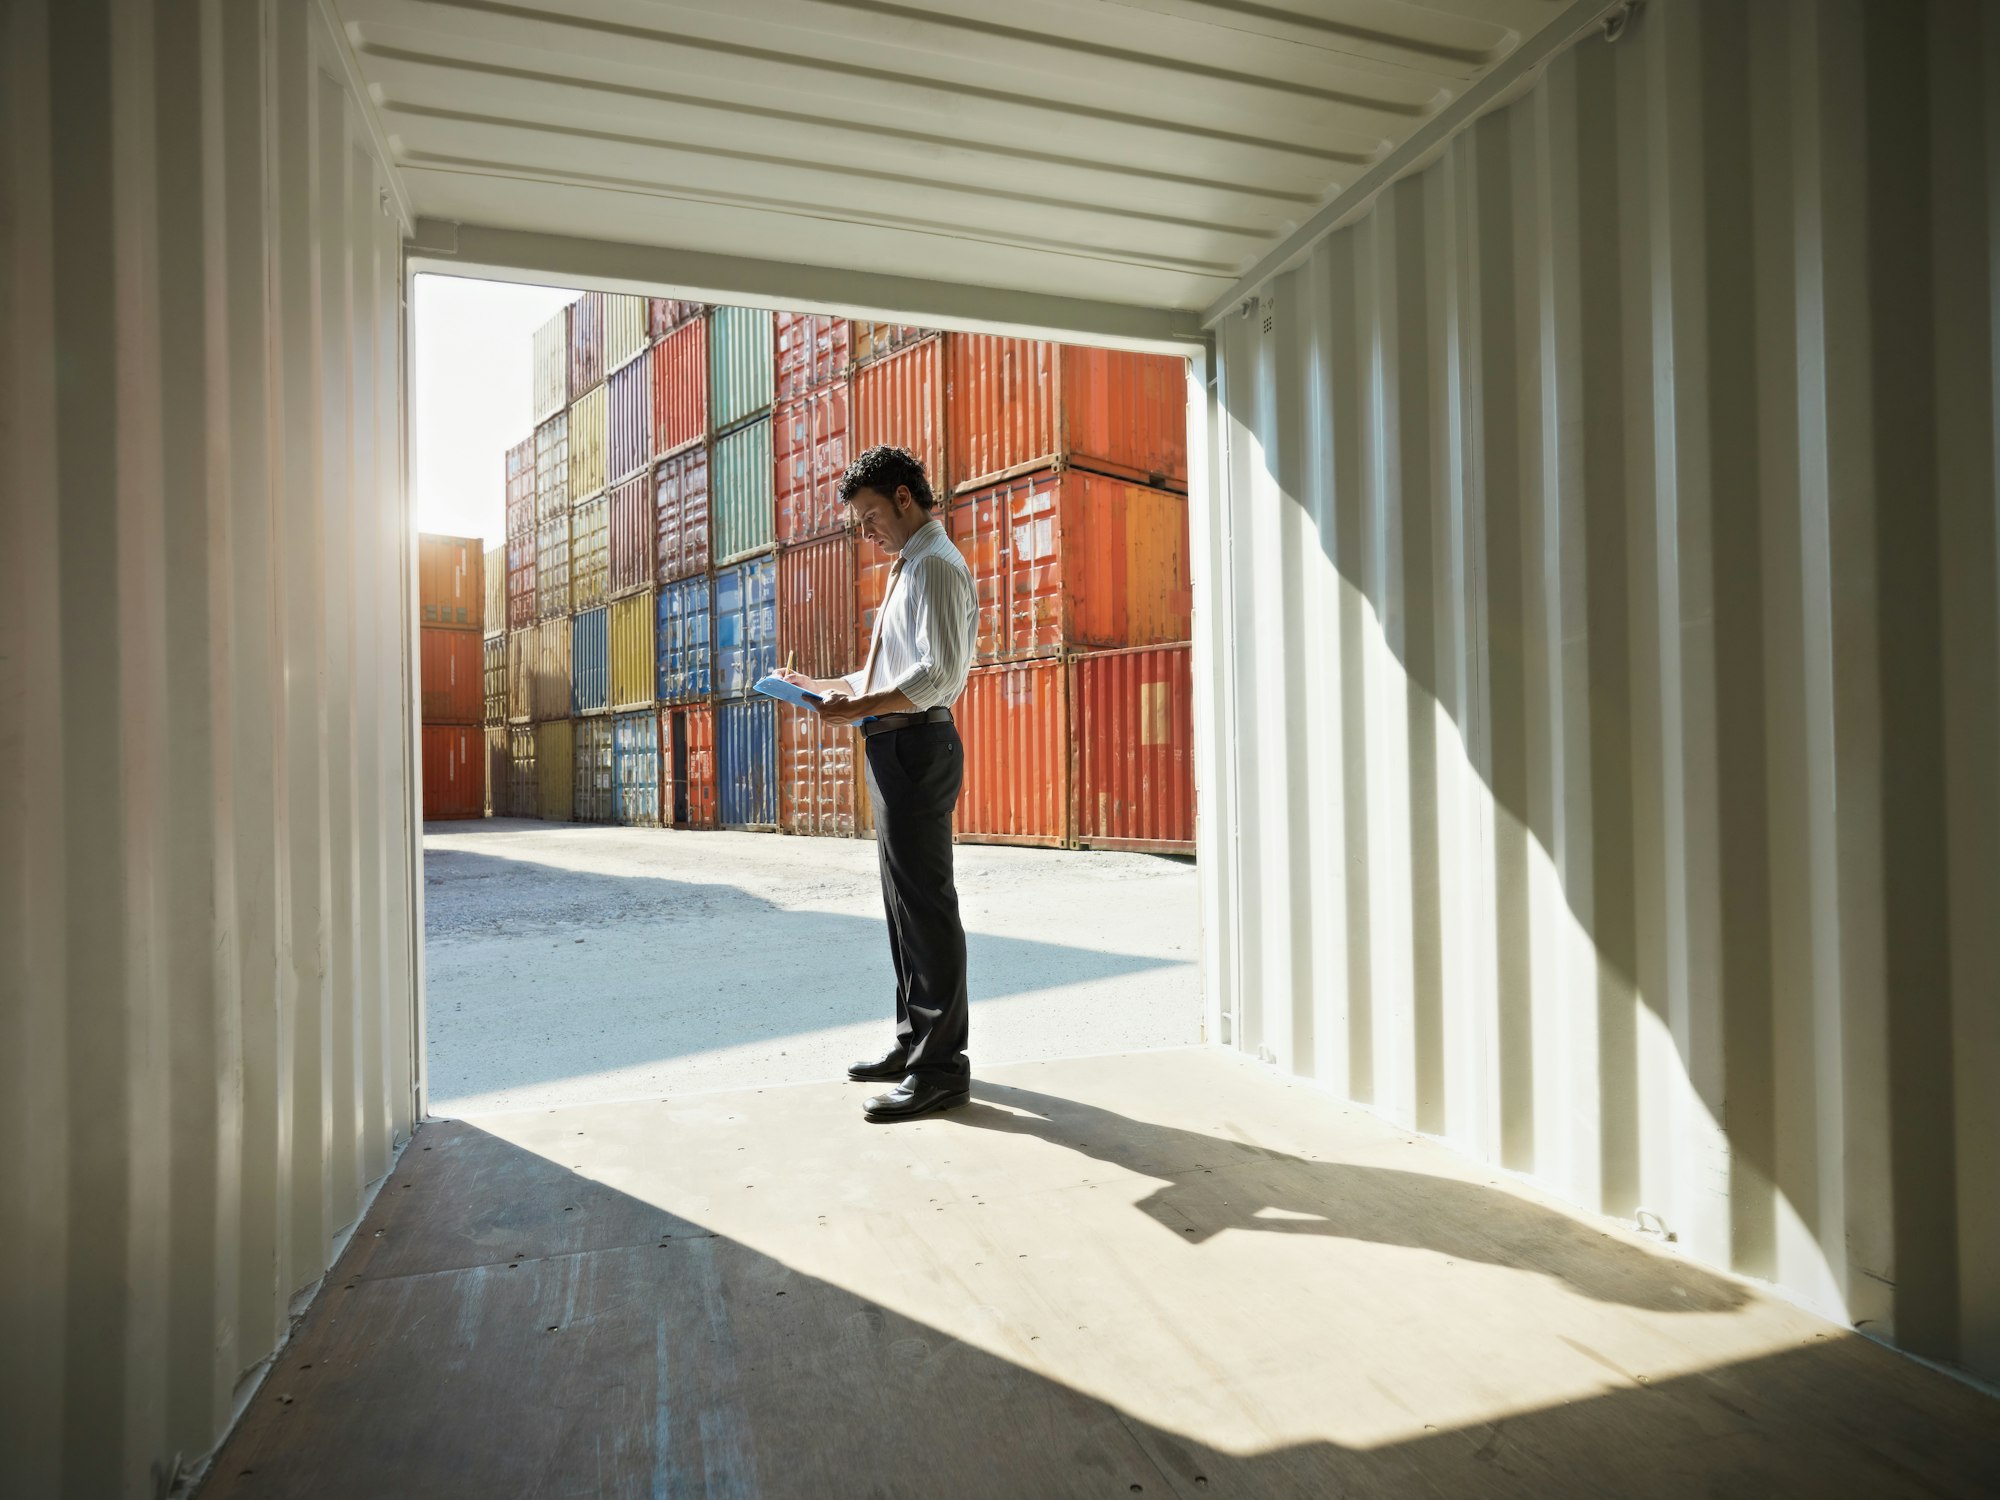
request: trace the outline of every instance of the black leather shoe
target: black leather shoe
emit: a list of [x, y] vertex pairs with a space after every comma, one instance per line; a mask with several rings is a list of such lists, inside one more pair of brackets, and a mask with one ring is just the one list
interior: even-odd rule
[[893, 1090], [869, 1098], [864, 1107], [867, 1119], [878, 1121], [898, 1120], [949, 1109], [969, 1101], [969, 1083], [962, 1084], [927, 1081], [913, 1074], [905, 1077]]
[[907, 1050], [899, 1046], [892, 1049], [879, 1060], [852, 1063], [848, 1069], [848, 1077], [853, 1080], [868, 1081], [902, 1078], [906, 1072]]

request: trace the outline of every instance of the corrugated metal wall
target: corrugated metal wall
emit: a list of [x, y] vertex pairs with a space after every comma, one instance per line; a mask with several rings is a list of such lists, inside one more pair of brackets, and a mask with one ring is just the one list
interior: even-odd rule
[[1612, 1214], [1654, 1213], [1692, 1254], [1775, 1282], [1912, 1349], [2000, 1377], [2000, 632], [1994, 440], [2000, 223], [2000, 17], [1978, 5], [1653, 1], [1617, 44], [1586, 39], [1509, 108], [1486, 118], [1221, 327], [1214, 512], [1197, 518], [1208, 628], [1197, 670], [1212, 669], [1213, 926], [1227, 1039]]
[[8, 1333], [0, 1342], [0, 1443], [9, 1494], [139, 1496], [212, 1446], [409, 1135], [413, 1112], [413, 542], [402, 482], [400, 230], [322, 13], [307, 5], [23, 0], [0, 19], [7, 278], [1, 342], [9, 472], [0, 526], [0, 1192], [10, 1227], [0, 1244]]

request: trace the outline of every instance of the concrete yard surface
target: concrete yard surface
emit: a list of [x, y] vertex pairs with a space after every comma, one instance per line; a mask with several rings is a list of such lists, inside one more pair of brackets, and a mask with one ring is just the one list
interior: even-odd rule
[[207, 1498], [653, 1496], [1057, 1500], [1061, 1497], [1718, 1497], [1989, 1496], [2000, 1492], [2000, 1408], [1984, 1394], [1607, 1221], [1595, 1221], [1240, 1055], [1200, 1046], [982, 1069], [970, 1105], [920, 1121], [870, 1125], [855, 1108], [865, 1085], [819, 1082], [423, 1122], [213, 1468]]
[[[893, 1040], [894, 987], [873, 842], [724, 832], [695, 833], [498, 820], [428, 826], [425, 835], [426, 1020], [431, 1114], [449, 1115], [841, 1076], [852, 1059], [880, 1055]], [[1185, 1044], [1201, 1039], [1197, 877], [1192, 861], [1162, 856], [959, 844], [954, 873], [968, 939], [972, 1065]]]

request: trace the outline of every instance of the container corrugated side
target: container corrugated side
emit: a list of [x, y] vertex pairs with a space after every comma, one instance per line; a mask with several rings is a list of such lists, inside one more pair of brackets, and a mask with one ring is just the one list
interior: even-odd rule
[[532, 401], [535, 420], [542, 421], [562, 410], [569, 404], [569, 310], [567, 306], [538, 327], [531, 338], [532, 374]]
[[420, 716], [423, 724], [479, 724], [484, 718], [484, 636], [470, 631], [425, 626], [420, 629]]
[[565, 617], [541, 621], [534, 627], [535, 641], [532, 656], [531, 716], [537, 721], [567, 719], [571, 712], [572, 687], [570, 654], [572, 641], [570, 621]]
[[706, 306], [701, 302], [681, 299], [647, 298], [647, 329], [649, 339], [659, 340], [689, 321], [702, 319]]
[[619, 597], [648, 587], [654, 582], [656, 538], [653, 477], [643, 470], [616, 487], [611, 494], [609, 514], [609, 594]]
[[566, 408], [538, 425], [536, 432], [536, 485], [535, 518], [538, 526], [566, 513], [570, 504], [568, 431], [569, 415]]
[[645, 297], [626, 294], [605, 294], [603, 301], [603, 323], [604, 367], [608, 378], [625, 366], [645, 349], [648, 339], [647, 301]]
[[573, 721], [566, 717], [536, 724], [534, 764], [536, 774], [538, 815], [546, 821], [571, 821], [573, 814]]
[[509, 816], [509, 795], [511, 784], [511, 764], [509, 750], [509, 731], [505, 725], [487, 727], [485, 734], [485, 810], [490, 817]]
[[945, 386], [942, 339], [932, 338], [857, 368], [851, 381], [850, 452], [856, 456], [876, 445], [904, 447], [920, 460], [940, 506], [949, 498], [950, 484], [945, 451]]
[[715, 440], [710, 462], [710, 503], [713, 545], [719, 566], [772, 547], [776, 541], [773, 499], [772, 422], [764, 417]]
[[506, 637], [507, 665], [507, 719], [516, 723], [529, 720], [534, 716], [534, 689], [539, 641], [538, 628], [532, 625], [523, 630], [512, 632]]
[[1194, 853], [1195, 811], [1191, 648], [1184, 644], [1085, 654], [1071, 661], [1071, 709], [1074, 748], [1072, 838], [1080, 847]]
[[659, 719], [654, 709], [619, 715], [613, 721], [614, 791], [614, 821], [624, 826], [658, 826], [660, 819], [660, 748]]
[[532, 532], [535, 522], [536, 478], [536, 438], [532, 432], [524, 441], [509, 448], [506, 453], [505, 510], [506, 537], [510, 540]]
[[772, 315], [774, 354], [774, 398], [779, 401], [794, 399], [815, 389], [844, 380], [849, 369], [850, 327], [848, 320], [823, 315], [780, 311]]
[[653, 475], [655, 531], [655, 581], [663, 586], [675, 580], [706, 573], [711, 561], [710, 531], [709, 454], [706, 444], [698, 444], [657, 463]]
[[483, 643], [482, 684], [483, 705], [482, 722], [489, 727], [504, 724], [508, 717], [509, 679], [508, 640], [505, 635], [485, 637]]
[[981, 334], [948, 333], [944, 338], [947, 375], [947, 446], [953, 492], [1033, 469], [1070, 464], [1184, 492], [1187, 482], [1185, 363], [1176, 356], [1138, 354]]
[[714, 829], [717, 825], [717, 781], [715, 763], [715, 716], [711, 703], [659, 709], [661, 756], [661, 809], [663, 821], [678, 829]]
[[855, 594], [857, 538], [844, 532], [779, 550], [777, 578], [777, 660], [793, 662], [797, 670], [812, 677], [830, 677], [848, 673], [860, 665], [854, 635], [856, 612]]
[[615, 814], [613, 721], [608, 717], [573, 719], [572, 773], [573, 777], [571, 813], [575, 822], [611, 824]]
[[1065, 847], [1069, 842], [1071, 751], [1067, 663], [1057, 658], [1039, 661], [974, 668], [953, 710], [964, 747], [964, 777], [954, 819], [955, 834], [963, 841]]
[[[864, 657], [871, 643], [880, 608], [885, 599], [889, 573], [895, 558], [871, 541], [857, 537], [856, 554], [856, 648]], [[948, 520], [948, 512], [941, 507], [933, 513], [942, 523]]]
[[475, 724], [426, 725], [421, 730], [423, 799], [422, 817], [426, 820], [478, 818], [485, 816], [485, 774], [484, 729]]
[[569, 410], [568, 442], [569, 462], [569, 494], [572, 504], [605, 488], [606, 480], [608, 421], [608, 388], [601, 385], [584, 394]]
[[753, 684], [773, 671], [776, 665], [776, 559], [764, 556], [720, 571], [715, 575], [712, 630], [715, 644], [714, 690], [719, 697], [733, 697], [752, 692]]
[[420, 625], [483, 632], [484, 585], [482, 579], [483, 550], [481, 539], [424, 533], [418, 539]]
[[770, 408], [774, 392], [772, 315], [766, 310], [717, 306], [708, 317], [710, 378], [708, 396], [712, 429], [719, 433]]
[[507, 587], [507, 626], [510, 631], [523, 630], [532, 624], [538, 615], [537, 533], [532, 529], [523, 536], [510, 538], [508, 544]]
[[570, 552], [570, 609], [577, 611], [597, 606], [608, 598], [611, 495], [601, 492], [575, 505], [571, 513]]
[[850, 391], [844, 381], [778, 404], [774, 409], [772, 428], [775, 537], [780, 542], [799, 542], [843, 529], [847, 523], [846, 507], [839, 497], [839, 484], [849, 459]]
[[584, 716], [608, 710], [610, 699], [609, 635], [609, 610], [603, 606], [573, 615], [569, 622], [571, 637], [570, 660], [571, 683], [570, 712], [572, 716]]
[[515, 724], [508, 728], [509, 775], [507, 799], [510, 817], [538, 818], [540, 814], [539, 785], [536, 773], [535, 726]]
[[507, 550], [505, 544], [485, 549], [482, 561], [483, 600], [482, 615], [484, 633], [489, 636], [503, 633], [507, 627]]
[[1187, 504], [1185, 495], [1070, 468], [1022, 475], [961, 496], [953, 503], [948, 529], [970, 566], [981, 610], [975, 651], [980, 661], [1010, 660], [1078, 647], [1108, 648], [1185, 641], [1192, 632], [1192, 586], [1189, 572]]
[[718, 816], [721, 827], [773, 831], [778, 827], [776, 700], [761, 696], [749, 699], [726, 700], [715, 704], [716, 759], [718, 783]]
[[605, 293], [587, 292], [569, 307], [569, 395], [572, 406], [584, 394], [602, 382], [605, 372], [604, 313]]
[[884, 357], [896, 351], [938, 336], [937, 331], [913, 325], [857, 321], [850, 324], [850, 355], [856, 365]]
[[656, 597], [656, 693], [662, 703], [684, 703], [706, 698], [711, 693], [713, 676], [712, 631], [712, 584], [706, 576], [696, 576], [661, 586]]
[[829, 727], [817, 712], [779, 703], [777, 717], [779, 797], [779, 824], [782, 831], [794, 835], [855, 838], [860, 741], [852, 726]]
[[571, 609], [569, 584], [570, 514], [566, 512], [539, 526], [537, 536], [537, 618], [545, 620], [566, 616]]
[[709, 422], [709, 387], [708, 324], [706, 318], [698, 318], [673, 330], [652, 348], [649, 362], [653, 396], [653, 436], [656, 453], [670, 453], [707, 438]]
[[655, 621], [656, 601], [652, 591], [616, 599], [610, 606], [610, 706], [622, 712], [652, 706], [655, 701], [656, 667]]
[[647, 469], [653, 457], [653, 396], [650, 352], [642, 351], [637, 358], [611, 374], [607, 382], [607, 482], [615, 485]]

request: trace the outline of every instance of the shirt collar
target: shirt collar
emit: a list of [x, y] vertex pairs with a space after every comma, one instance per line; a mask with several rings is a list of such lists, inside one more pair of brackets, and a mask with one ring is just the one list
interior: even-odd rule
[[908, 539], [899, 555], [904, 561], [936, 551], [939, 542], [948, 540], [937, 517], [933, 516]]

